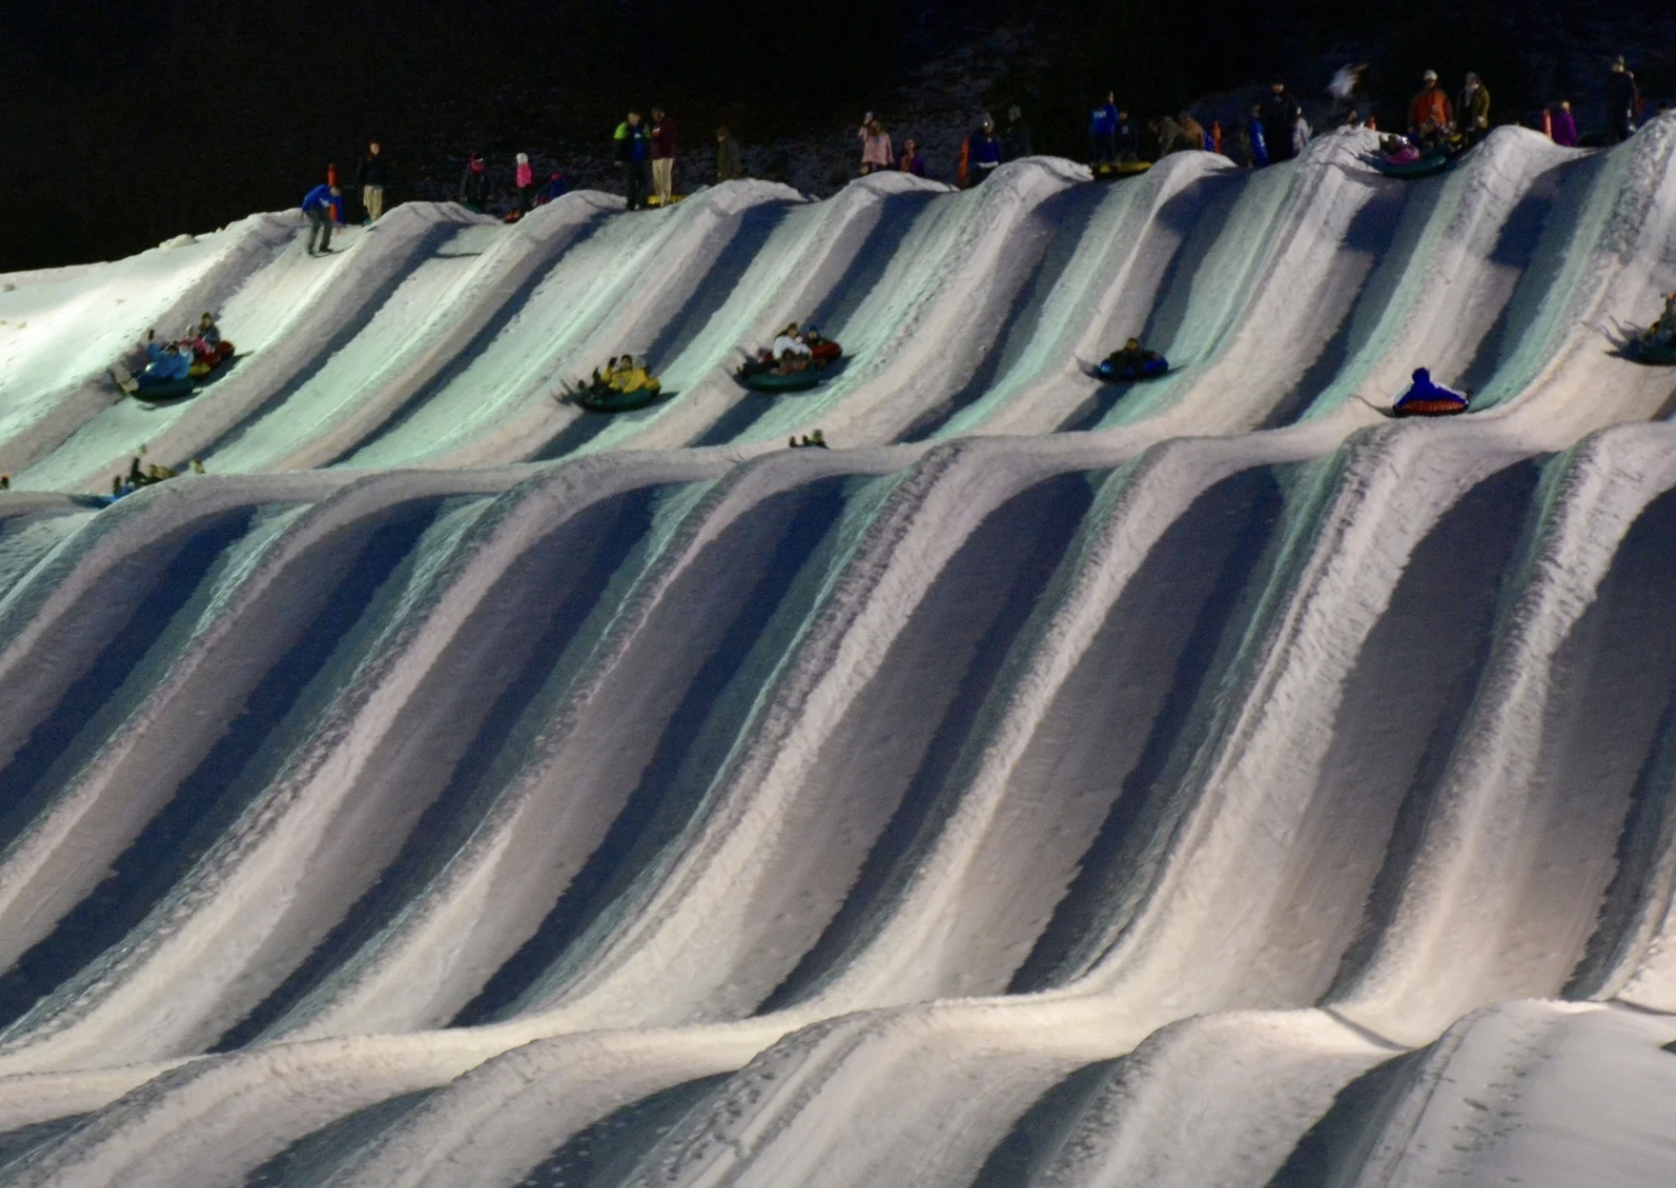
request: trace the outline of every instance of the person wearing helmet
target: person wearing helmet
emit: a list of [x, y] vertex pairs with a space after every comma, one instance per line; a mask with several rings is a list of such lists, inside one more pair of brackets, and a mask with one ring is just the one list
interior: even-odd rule
[[1412, 100], [1409, 109], [1409, 137], [1418, 143], [1433, 144], [1447, 136], [1453, 127], [1454, 115], [1449, 99], [1438, 83], [1438, 74], [1433, 70], [1426, 70], [1422, 76], [1423, 88]]

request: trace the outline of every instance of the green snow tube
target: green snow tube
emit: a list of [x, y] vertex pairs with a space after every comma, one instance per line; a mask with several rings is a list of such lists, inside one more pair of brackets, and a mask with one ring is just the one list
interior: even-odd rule
[[194, 395], [198, 389], [198, 381], [190, 377], [153, 384], [143, 384], [131, 395], [134, 399], [147, 403], [176, 400]]
[[573, 398], [577, 405], [590, 412], [613, 414], [638, 410], [649, 406], [664, 398], [664, 394], [659, 388], [645, 387], [626, 392], [603, 386], [591, 386], [578, 392]]
[[1639, 341], [1637, 354], [1640, 361], [1648, 364], [1662, 366], [1676, 364], [1676, 341], [1660, 346], [1653, 343], [1646, 337]]
[[780, 374], [769, 372], [760, 372], [743, 379], [744, 384], [753, 391], [771, 394], [805, 392], [817, 387], [823, 378], [821, 371], [815, 368], [808, 368], [802, 371]]

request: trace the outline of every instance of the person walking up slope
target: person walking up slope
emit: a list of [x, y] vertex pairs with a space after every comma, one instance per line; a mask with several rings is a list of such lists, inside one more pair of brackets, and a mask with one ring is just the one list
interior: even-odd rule
[[368, 153], [361, 161], [357, 179], [360, 187], [365, 217], [368, 223], [377, 222], [383, 213], [385, 189], [387, 182], [387, 166], [382, 156], [380, 142], [371, 142], [368, 147]]
[[307, 252], [311, 256], [329, 254], [333, 223], [332, 200], [339, 196], [339, 191], [331, 185], [321, 184], [310, 190], [302, 200], [300, 217], [306, 218], [310, 224]]
[[653, 124], [651, 132], [651, 163], [654, 189], [659, 207], [666, 207], [671, 204], [673, 197], [673, 169], [676, 153], [676, 131], [674, 123], [661, 108], [654, 108], [652, 112]]

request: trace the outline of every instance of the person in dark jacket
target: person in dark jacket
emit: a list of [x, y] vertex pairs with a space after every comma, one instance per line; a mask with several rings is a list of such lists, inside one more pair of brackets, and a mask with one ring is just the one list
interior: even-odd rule
[[1118, 134], [1119, 114], [1115, 104], [1115, 92], [1108, 92], [1104, 102], [1096, 104], [1091, 113], [1088, 130], [1090, 149], [1090, 165], [1096, 165], [1112, 163], [1119, 159], [1117, 139]]
[[537, 190], [534, 201], [536, 207], [542, 206], [570, 192], [571, 188], [565, 175], [562, 171], [555, 171], [550, 176], [548, 180]]
[[376, 222], [383, 214], [385, 189], [387, 182], [387, 165], [381, 154], [381, 145], [377, 142], [370, 142], [367, 154], [360, 163], [357, 181], [360, 187], [365, 217], [368, 223]]
[[1475, 72], [1468, 72], [1465, 76], [1464, 86], [1458, 112], [1458, 129], [1462, 137], [1463, 147], [1471, 147], [1488, 134], [1491, 97], [1489, 92]]
[[1628, 70], [1625, 58], [1620, 55], [1614, 62], [1606, 82], [1606, 98], [1609, 134], [1612, 143], [1619, 143], [1629, 138], [1635, 130], [1640, 100], [1634, 74]]
[[743, 179], [746, 175], [742, 152], [736, 139], [731, 135], [726, 127], [722, 126], [716, 129], [717, 152], [716, 161], [716, 178], [718, 182]]
[[329, 254], [333, 220], [332, 200], [340, 194], [336, 188], [323, 183], [310, 190], [305, 196], [301, 205], [301, 215], [310, 222], [310, 231], [307, 250], [309, 255]]
[[1118, 110], [1116, 120], [1115, 145], [1118, 162], [1131, 162], [1137, 159], [1139, 151], [1139, 142], [1130, 120], [1129, 112], [1125, 110]]
[[1284, 82], [1277, 81], [1272, 84], [1270, 95], [1262, 102], [1262, 121], [1265, 144], [1270, 161], [1276, 163], [1291, 159], [1294, 155], [1293, 151], [1295, 122], [1301, 114], [1300, 106], [1287, 94]]
[[971, 187], [981, 184], [1004, 161], [1003, 147], [996, 133], [993, 119], [986, 115], [979, 129], [969, 136], [963, 148], [962, 163], [964, 170], [963, 187]]
[[631, 111], [617, 129], [614, 138], [614, 157], [623, 169], [626, 204], [626, 209], [632, 211], [644, 208], [647, 204], [648, 191], [651, 183], [651, 137], [638, 112]]
[[1003, 138], [1003, 152], [1007, 160], [1018, 160], [1032, 155], [1031, 130], [1028, 122], [1024, 117], [1020, 107], [1012, 106], [1008, 112], [1008, 121]]
[[486, 162], [474, 152], [468, 154], [468, 161], [462, 175], [459, 201], [469, 209], [482, 214], [488, 203], [489, 187]]
[[1255, 169], [1266, 167], [1271, 162], [1267, 150], [1265, 129], [1262, 118], [1263, 110], [1261, 104], [1254, 104], [1245, 127], [1245, 159], [1248, 166]]
[[909, 138], [904, 141], [904, 150], [899, 162], [899, 168], [901, 172], [906, 172], [922, 178], [926, 176], [924, 159], [918, 152], [916, 139]]

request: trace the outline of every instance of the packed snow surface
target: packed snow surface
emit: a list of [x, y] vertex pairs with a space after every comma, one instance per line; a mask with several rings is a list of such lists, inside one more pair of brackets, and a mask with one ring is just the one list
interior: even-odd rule
[[[1640, 366], [1621, 349], [1676, 284], [1676, 118], [1604, 154], [1504, 129], [1438, 180], [1404, 184], [1371, 170], [1369, 137], [1326, 136], [1298, 162], [1252, 174], [1194, 153], [1106, 187], [1066, 161], [1027, 159], [966, 194], [900, 176], [872, 177], [819, 204], [781, 186], [735, 182], [633, 217], [605, 194], [574, 194], [507, 228], [451, 206], [404, 205], [316, 260], [294, 215], [262, 215], [113, 264], [9, 277], [0, 295], [0, 707], [0, 1183], [10, 1185], [700, 1188], [1575, 1185], [1676, 1184], [1676, 428], [1676, 370]], [[209, 308], [241, 357], [195, 399], [155, 407], [116, 395], [103, 371], [152, 325], [174, 334]], [[735, 384], [731, 366], [790, 320], [817, 321], [851, 361], [812, 394], [771, 399]], [[620, 352], [648, 356], [672, 398], [610, 419], [554, 398]], [[1475, 394], [1466, 417], [1393, 423], [1381, 415], [1417, 365]], [[1084, 369], [1133, 334], [1171, 359], [1153, 384], [1102, 388]], [[150, 461], [207, 467], [105, 506], [94, 497], [144, 444]], [[818, 426], [834, 450], [784, 448]]]

